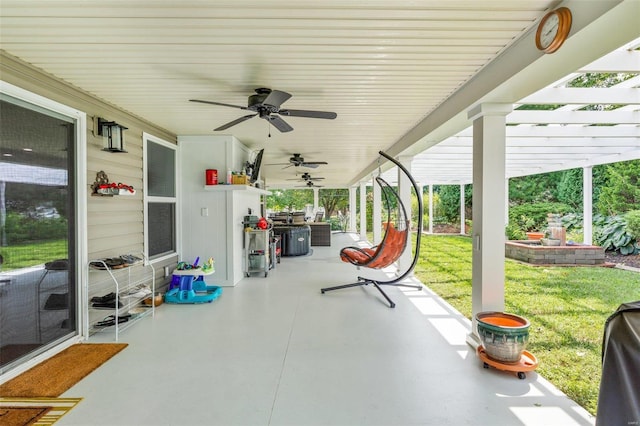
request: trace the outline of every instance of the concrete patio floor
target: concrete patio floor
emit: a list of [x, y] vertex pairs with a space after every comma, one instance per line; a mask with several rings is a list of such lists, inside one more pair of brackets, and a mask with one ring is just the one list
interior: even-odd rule
[[[595, 419], [534, 371], [521, 381], [513, 374], [485, 368], [465, 340], [471, 323], [431, 291], [389, 288], [388, 293], [398, 306], [390, 310], [378, 292], [371, 285], [321, 294], [319, 288], [353, 282], [358, 274], [370, 276], [369, 272], [338, 261], [339, 248], [354, 244], [355, 234], [332, 234], [332, 247], [314, 247], [311, 256], [287, 257], [266, 278], [259, 276], [243, 279], [236, 287], [225, 287], [222, 296], [210, 305], [160, 305], [154, 318], [147, 317], [120, 335], [120, 341], [130, 343], [127, 348], [61, 396], [84, 398], [80, 403], [59, 421], [60, 425], [543, 425], [592, 425]], [[113, 334], [95, 334], [88, 342], [113, 341]]]

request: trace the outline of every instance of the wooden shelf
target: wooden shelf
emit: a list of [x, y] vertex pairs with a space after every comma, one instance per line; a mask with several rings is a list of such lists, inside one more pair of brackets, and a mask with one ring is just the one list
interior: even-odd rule
[[270, 191], [265, 190], [248, 185], [205, 185], [204, 187], [205, 191], [219, 192], [228, 191], [248, 191], [252, 193], [263, 195], [271, 195]]

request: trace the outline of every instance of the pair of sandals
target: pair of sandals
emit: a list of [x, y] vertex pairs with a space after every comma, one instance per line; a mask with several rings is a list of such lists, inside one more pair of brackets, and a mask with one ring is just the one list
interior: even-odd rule
[[[110, 315], [106, 317], [101, 321], [97, 322], [95, 325], [96, 328], [103, 328], [112, 326], [116, 324], [116, 319], [115, 315]], [[131, 314], [124, 314], [118, 316], [117, 321], [118, 324], [126, 322], [131, 318]]]

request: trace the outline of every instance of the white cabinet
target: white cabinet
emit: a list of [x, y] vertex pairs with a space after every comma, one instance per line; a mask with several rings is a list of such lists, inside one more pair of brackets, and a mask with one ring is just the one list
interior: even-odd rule
[[[143, 261], [123, 267], [111, 267], [106, 259], [92, 261], [89, 263], [88, 280], [86, 293], [89, 299], [85, 309], [86, 329], [89, 335], [104, 331], [115, 332], [115, 340], [118, 340], [119, 333], [147, 315], [154, 315], [155, 306], [153, 302], [155, 293], [155, 271], [152, 265]], [[145, 303], [149, 298], [152, 303]]]
[[219, 286], [234, 286], [244, 277], [243, 264], [244, 228], [243, 224], [244, 216], [251, 214], [260, 215], [262, 197], [270, 192], [245, 185], [205, 185], [205, 170], [210, 169], [218, 169], [219, 181], [225, 181], [227, 169], [239, 170], [245, 162], [249, 160], [249, 149], [245, 147], [236, 139], [230, 136], [179, 136], [179, 145], [181, 193], [181, 239], [180, 252], [181, 260], [192, 262], [198, 257], [205, 259], [211, 257], [215, 259], [216, 272], [208, 279], [211, 284]]

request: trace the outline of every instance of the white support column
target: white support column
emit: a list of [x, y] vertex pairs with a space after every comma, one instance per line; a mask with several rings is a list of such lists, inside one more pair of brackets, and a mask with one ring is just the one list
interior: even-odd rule
[[[412, 185], [408, 177], [397, 167], [398, 179], [398, 194], [402, 203], [404, 204], [408, 218], [411, 219], [412, 215], [411, 189]], [[400, 271], [403, 271], [410, 266], [413, 259], [413, 238], [410, 236], [407, 240], [406, 248], [398, 260], [398, 267]], [[402, 156], [397, 159], [410, 173], [411, 171], [411, 165], [413, 157], [411, 156]]]
[[356, 208], [357, 204], [356, 197], [356, 193], [357, 187], [349, 187], [349, 219], [348, 232], [357, 232], [356, 219]]
[[583, 244], [592, 245], [593, 229], [592, 224], [593, 220], [592, 216], [593, 212], [592, 199], [593, 201], [593, 189], [592, 182], [593, 178], [592, 174], [593, 170], [591, 166], [583, 168]]
[[360, 185], [360, 239], [366, 242], [367, 238], [366, 214], [366, 182], [361, 182]]
[[378, 245], [382, 239], [382, 226], [381, 203], [381, 189], [379, 185], [375, 182], [375, 177], [372, 176], [372, 184], [373, 192], [372, 190], [373, 199], [372, 222], [373, 239], [372, 243]]
[[[419, 189], [420, 189], [420, 193], [418, 195], [423, 206], [423, 217], [424, 215], [424, 186], [420, 183], [418, 183]], [[422, 229], [419, 230], [419, 232], [423, 233], [424, 231], [424, 220], [422, 224]]]
[[429, 213], [429, 219], [428, 230], [429, 234], [433, 234], [433, 211], [434, 213], [433, 204], [433, 185], [429, 183], [429, 205], [428, 209]]
[[314, 198], [313, 205], [313, 209], [314, 213], [318, 212], [319, 208], [319, 188], [313, 188], [313, 194]]
[[509, 178], [505, 179], [505, 200], [504, 204], [505, 210], [505, 228], [509, 223]]
[[512, 104], [481, 104], [468, 111], [468, 118], [473, 120], [473, 224], [472, 239], [473, 243], [472, 258], [472, 329], [466, 341], [475, 348], [481, 343], [476, 331], [476, 314], [485, 311], [504, 311], [505, 247], [504, 225], [505, 180], [506, 124], [505, 116], [512, 111]]
[[461, 183], [460, 188], [460, 233], [461, 235], [465, 235], [465, 185]]

